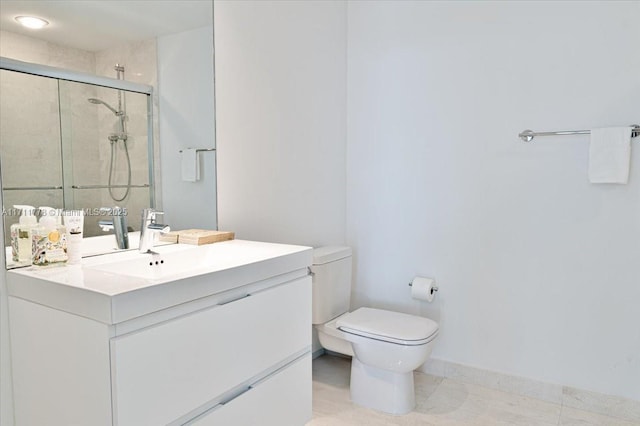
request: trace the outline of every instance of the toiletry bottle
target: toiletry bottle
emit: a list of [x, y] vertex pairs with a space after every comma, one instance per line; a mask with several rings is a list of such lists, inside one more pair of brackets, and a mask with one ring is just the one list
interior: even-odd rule
[[12, 257], [13, 261], [25, 264], [31, 264], [32, 242], [32, 229], [37, 226], [37, 220], [35, 216], [35, 207], [26, 205], [15, 205], [13, 207], [22, 211], [19, 222], [11, 226]]
[[39, 207], [42, 215], [38, 226], [32, 230], [33, 265], [46, 265], [66, 262], [68, 258], [67, 256], [66, 237], [66, 229], [61, 223], [58, 211], [50, 207]]
[[84, 210], [71, 210], [63, 212], [64, 218], [64, 222], [67, 232], [67, 246], [68, 264], [77, 264], [81, 263], [82, 257], [83, 226], [84, 224]]

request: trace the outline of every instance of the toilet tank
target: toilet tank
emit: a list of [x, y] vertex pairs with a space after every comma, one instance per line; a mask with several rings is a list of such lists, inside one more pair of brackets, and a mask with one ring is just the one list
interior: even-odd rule
[[350, 310], [352, 263], [352, 251], [350, 247], [342, 246], [316, 247], [313, 252], [313, 263], [311, 270], [313, 274], [312, 281], [312, 324], [323, 324]]

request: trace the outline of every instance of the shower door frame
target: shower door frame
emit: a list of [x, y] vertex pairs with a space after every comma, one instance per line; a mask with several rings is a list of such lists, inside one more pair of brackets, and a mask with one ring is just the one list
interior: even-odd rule
[[[88, 84], [97, 86], [143, 94], [147, 95], [147, 151], [149, 179], [149, 192], [150, 208], [156, 208], [156, 189], [154, 175], [154, 165], [155, 151], [153, 141], [153, 87], [148, 85], [122, 80], [63, 69], [44, 65], [25, 62], [3, 57], [0, 57], [0, 69], [68, 81]], [[63, 196], [66, 202], [67, 197], [64, 194], [66, 187], [65, 183], [63, 191]], [[3, 189], [1, 173], [0, 175], [0, 189]]]

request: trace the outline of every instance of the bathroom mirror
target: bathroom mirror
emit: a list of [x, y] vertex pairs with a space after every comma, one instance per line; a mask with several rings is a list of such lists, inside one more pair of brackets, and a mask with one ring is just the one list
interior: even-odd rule
[[[207, 27], [213, 25], [213, 0], [166, 0], [161, 2], [116, 0], [88, 1], [21, 1], [3, 0], [0, 10], [0, 57], [50, 67], [65, 71], [111, 79], [114, 84], [76, 81], [72, 78], [53, 78], [5, 69], [0, 71], [0, 151], [5, 247], [10, 245], [10, 226], [19, 219], [13, 205], [22, 204], [97, 212], [99, 208], [119, 206], [127, 209], [129, 230], [139, 230], [141, 208], [162, 206], [160, 188], [153, 183], [158, 180], [160, 145], [158, 105], [163, 90], [158, 83], [161, 64], [171, 62], [171, 52], [159, 48], [159, 40]], [[14, 18], [20, 15], [38, 16], [49, 21], [49, 25], [37, 32], [21, 27]], [[105, 218], [96, 213], [85, 217], [85, 236], [107, 235], [98, 226], [97, 221]], [[150, 92], [117, 88], [118, 81], [151, 87]], [[172, 84], [167, 78], [179, 78], [166, 74], [164, 84]]]
[[[9, 208], [18, 205], [44, 206], [68, 210], [85, 210], [85, 237], [102, 235], [98, 220], [105, 219], [101, 207], [117, 206], [132, 212], [155, 206], [152, 166], [153, 162], [153, 128], [151, 95], [153, 88], [139, 84], [139, 92], [103, 86], [95, 83], [119, 85], [122, 80], [102, 79], [91, 83], [55, 78], [56, 69], [6, 59], [2, 58], [0, 73], [0, 159], [2, 170], [2, 197], [4, 205], [5, 247], [9, 244], [10, 226], [18, 221], [19, 212]], [[82, 80], [86, 76], [65, 71], [65, 78]], [[129, 221], [132, 231], [140, 225], [136, 221]]]

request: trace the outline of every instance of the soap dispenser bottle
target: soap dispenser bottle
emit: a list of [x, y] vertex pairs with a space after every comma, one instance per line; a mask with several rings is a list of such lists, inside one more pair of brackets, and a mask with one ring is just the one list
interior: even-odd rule
[[32, 231], [37, 225], [37, 219], [35, 216], [35, 207], [26, 205], [14, 205], [14, 208], [21, 210], [22, 212], [18, 222], [10, 227], [12, 247], [12, 258], [14, 262], [18, 262], [22, 264], [31, 264], [32, 254]]
[[66, 228], [61, 223], [58, 210], [50, 207], [40, 207], [41, 216], [40, 223], [33, 229], [32, 242], [32, 263], [35, 265], [46, 265], [66, 262], [68, 260], [66, 242]]

